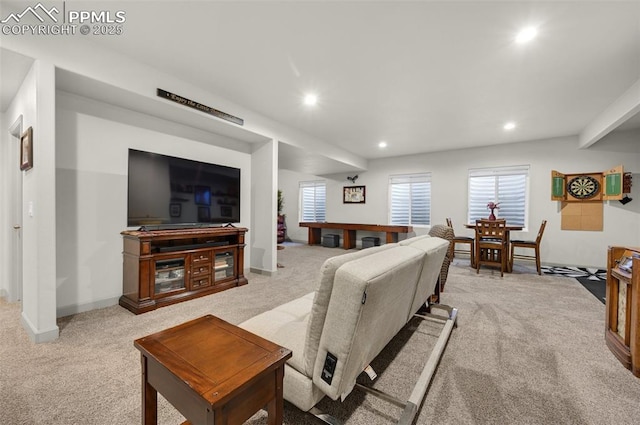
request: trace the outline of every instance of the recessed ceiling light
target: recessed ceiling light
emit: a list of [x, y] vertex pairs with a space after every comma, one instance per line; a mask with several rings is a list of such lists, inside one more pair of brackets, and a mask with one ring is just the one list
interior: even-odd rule
[[381, 148], [385, 148], [387, 147], [387, 143], [388, 142], [382, 141], [378, 143], [378, 147]]
[[504, 130], [513, 130], [516, 126], [517, 125], [513, 122], [508, 122], [503, 125]]
[[517, 43], [525, 43], [531, 40], [536, 37], [537, 33], [537, 29], [534, 27], [527, 27], [523, 29], [517, 34], [517, 35], [515, 39]]
[[312, 106], [316, 104], [318, 99], [317, 100], [317, 96], [314, 94], [310, 93], [310, 94], [305, 95], [304, 100], [304, 104], [310, 106]]

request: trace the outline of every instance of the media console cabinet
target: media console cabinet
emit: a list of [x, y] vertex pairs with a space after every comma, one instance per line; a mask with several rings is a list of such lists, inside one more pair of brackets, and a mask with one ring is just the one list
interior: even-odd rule
[[164, 306], [210, 294], [249, 283], [243, 274], [244, 266], [244, 253], [246, 228], [226, 227], [196, 228], [173, 230], [151, 230], [123, 231], [123, 294], [118, 301], [120, 305], [137, 315]]

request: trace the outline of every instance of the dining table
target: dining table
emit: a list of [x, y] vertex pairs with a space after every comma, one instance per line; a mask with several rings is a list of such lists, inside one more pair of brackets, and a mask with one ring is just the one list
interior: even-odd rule
[[[519, 231], [523, 230], [523, 226], [506, 223], [505, 228], [505, 232], [507, 244], [507, 255], [510, 255], [510, 231]], [[475, 229], [476, 225], [475, 223], [466, 223], [464, 226], [469, 229]], [[507, 266], [506, 271], [510, 273], [512, 271], [511, 268], [510, 261], [507, 261]], [[478, 242], [474, 240], [474, 244]], [[475, 233], [474, 236], [475, 239]]]

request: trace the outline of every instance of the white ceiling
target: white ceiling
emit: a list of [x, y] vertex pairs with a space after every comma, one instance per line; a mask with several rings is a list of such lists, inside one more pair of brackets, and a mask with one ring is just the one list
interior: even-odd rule
[[[210, 91], [263, 115], [367, 159], [576, 135], [640, 78], [640, 1], [594, 1], [588, 2], [390, 1], [274, 2], [270, 1], [204, 2], [167, 1], [103, 2], [73, 2], [95, 9], [98, 3], [106, 9], [126, 11], [125, 33], [120, 36], [90, 38], [98, 47], [114, 50]], [[304, 151], [284, 146], [281, 162], [299, 171], [318, 172], [324, 159], [316, 156], [305, 161], [320, 167], [302, 166]], [[520, 27], [536, 25], [540, 35], [527, 45], [515, 44], [514, 38]], [[315, 109], [302, 106], [302, 96], [310, 90], [318, 94], [319, 102]], [[501, 128], [506, 121], [516, 121], [517, 127], [508, 133]], [[389, 146], [383, 150], [376, 148], [379, 141], [386, 140]], [[4, 93], [6, 68], [2, 65]]]

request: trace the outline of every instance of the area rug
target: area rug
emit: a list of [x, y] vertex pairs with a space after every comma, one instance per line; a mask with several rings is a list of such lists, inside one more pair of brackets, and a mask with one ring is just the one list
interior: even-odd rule
[[606, 300], [606, 270], [594, 268], [573, 267], [551, 266], [542, 266], [542, 270], [545, 275], [555, 275], [574, 278], [579, 282], [593, 295], [604, 304]]

